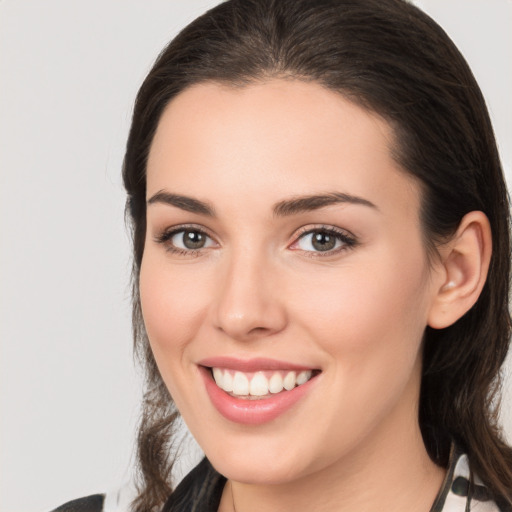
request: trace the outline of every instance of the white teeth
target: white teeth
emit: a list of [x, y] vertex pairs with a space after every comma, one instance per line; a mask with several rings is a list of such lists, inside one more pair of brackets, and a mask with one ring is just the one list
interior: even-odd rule
[[296, 379], [297, 385], [301, 385], [308, 381], [311, 377], [312, 372], [310, 371], [303, 371], [298, 374]]
[[284, 387], [283, 383], [283, 379], [280, 373], [276, 372], [272, 376], [269, 381], [268, 388], [270, 392], [274, 394], [282, 391]]
[[213, 376], [216, 383], [218, 387], [224, 389], [223, 384], [223, 376], [224, 372], [219, 368], [213, 368]]
[[249, 381], [247, 377], [244, 373], [239, 372], [235, 372], [233, 380], [233, 393], [236, 395], [249, 395]]
[[262, 396], [267, 395], [269, 391], [269, 387], [267, 379], [262, 372], [257, 372], [254, 376], [251, 381], [249, 390], [251, 395], [256, 396]]
[[296, 383], [296, 374], [294, 371], [290, 371], [285, 377], [283, 381], [284, 387], [288, 391], [294, 388]]
[[228, 392], [232, 392], [233, 390], [233, 378], [232, 374], [228, 372], [224, 372], [222, 386], [220, 386], [224, 391]]
[[235, 372], [218, 368], [212, 368], [213, 377], [218, 387], [229, 393], [238, 396], [249, 396], [262, 397], [271, 394], [277, 394], [285, 390], [289, 391], [305, 383], [312, 378], [312, 371], [308, 370], [299, 372], [291, 371], [286, 372], [280, 371], [275, 371], [267, 378], [270, 372], [259, 371], [254, 373], [247, 374], [237, 371]]

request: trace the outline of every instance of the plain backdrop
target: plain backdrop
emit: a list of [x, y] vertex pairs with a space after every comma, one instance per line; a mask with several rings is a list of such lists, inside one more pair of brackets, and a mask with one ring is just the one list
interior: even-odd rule
[[[135, 93], [157, 54], [178, 30], [218, 0], [0, 0], [0, 475], [0, 509], [4, 512], [32, 512], [48, 510], [67, 500], [95, 492], [112, 489], [131, 477], [135, 426], [140, 396], [140, 377], [132, 360], [130, 324], [130, 250], [123, 217], [124, 195], [120, 178], [121, 162]], [[469, 61], [487, 99], [510, 184], [512, 156], [512, 2], [508, 0], [425, 0], [417, 2], [447, 30]], [[510, 380], [506, 387], [503, 420], [508, 437], [512, 437]], [[184, 462], [191, 465], [197, 456], [193, 450]]]

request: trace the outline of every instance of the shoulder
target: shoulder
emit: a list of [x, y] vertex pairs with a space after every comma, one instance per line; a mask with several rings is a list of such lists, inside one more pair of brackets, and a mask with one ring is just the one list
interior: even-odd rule
[[174, 491], [164, 506], [162, 512], [217, 512], [226, 479], [216, 471], [205, 457], [181, 482]]
[[103, 512], [104, 508], [105, 494], [95, 494], [89, 496], [73, 500], [62, 505], [52, 511], [53, 512]]
[[137, 496], [137, 488], [134, 480], [129, 480], [120, 485], [109, 489], [105, 492], [91, 495], [70, 501], [51, 511], [52, 512], [128, 512], [133, 501]]
[[472, 470], [468, 456], [456, 450], [451, 457], [450, 465], [445, 483], [441, 491], [437, 501], [432, 508], [430, 512], [465, 512], [469, 511], [482, 512], [512, 512], [512, 509], [507, 501], [492, 495], [491, 493], [476, 473]]

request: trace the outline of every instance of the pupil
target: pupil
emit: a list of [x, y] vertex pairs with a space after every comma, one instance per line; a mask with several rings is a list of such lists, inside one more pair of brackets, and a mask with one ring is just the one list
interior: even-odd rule
[[205, 238], [203, 234], [196, 231], [185, 231], [183, 237], [183, 242], [185, 247], [189, 249], [195, 249], [202, 248], [205, 243]]
[[327, 251], [332, 249], [335, 247], [336, 241], [335, 237], [327, 233], [323, 232], [318, 232], [313, 235], [312, 242], [313, 247], [319, 251]]

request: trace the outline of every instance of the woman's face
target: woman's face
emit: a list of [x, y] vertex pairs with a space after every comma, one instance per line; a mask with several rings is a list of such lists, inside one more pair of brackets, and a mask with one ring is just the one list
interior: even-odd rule
[[150, 152], [147, 169], [147, 234], [140, 276], [140, 291], [145, 325], [159, 370], [187, 425], [215, 467], [230, 479], [255, 483], [288, 482], [336, 465], [342, 466], [390, 449], [399, 450], [420, 439], [417, 412], [420, 378], [422, 336], [440, 279], [427, 262], [419, 218], [419, 186], [391, 157], [393, 134], [385, 121], [315, 83], [275, 80], [237, 88], [210, 83], [190, 87], [173, 100], [162, 116]]

